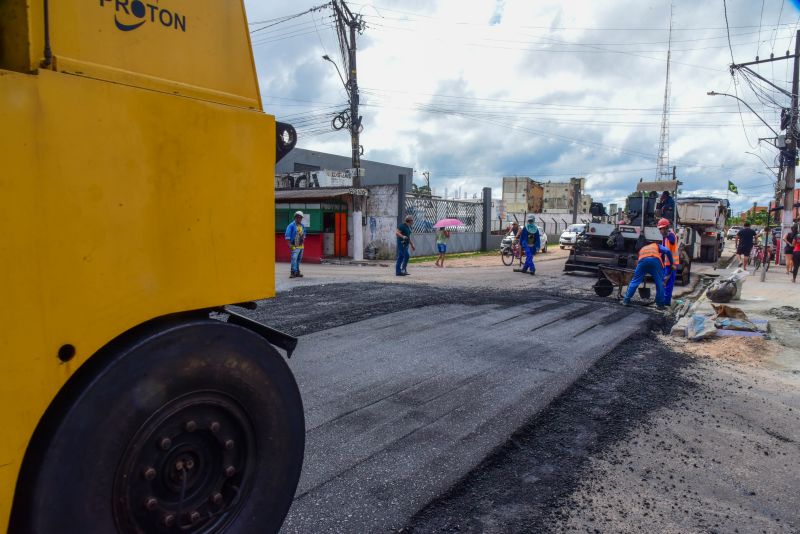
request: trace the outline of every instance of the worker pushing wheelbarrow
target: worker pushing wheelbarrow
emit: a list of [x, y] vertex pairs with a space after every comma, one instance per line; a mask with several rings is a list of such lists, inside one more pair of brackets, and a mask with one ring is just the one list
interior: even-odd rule
[[669, 266], [674, 271], [675, 267], [670, 250], [656, 243], [650, 243], [641, 247], [638, 252], [638, 258], [635, 270], [610, 266], [599, 266], [599, 280], [594, 286], [595, 293], [601, 296], [609, 296], [613, 292], [613, 288], [617, 286], [617, 296], [621, 299], [623, 286], [628, 285], [622, 304], [627, 306], [638, 288], [641, 299], [646, 299], [650, 298], [650, 288], [640, 286], [648, 276], [653, 280], [656, 287], [655, 301], [659, 308], [664, 308], [664, 299], [665, 265]]

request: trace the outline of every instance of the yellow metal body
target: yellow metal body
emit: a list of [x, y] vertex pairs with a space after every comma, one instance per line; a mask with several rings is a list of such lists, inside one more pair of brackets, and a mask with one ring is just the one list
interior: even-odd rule
[[[92, 0], [51, 0], [48, 14], [52, 59], [44, 68], [44, 10], [42, 0], [0, 0], [0, 296], [0, 363], [2, 370], [0, 401], [0, 531], [6, 530], [15, 484], [29, 440], [45, 410], [69, 377], [103, 345], [136, 325], [166, 314], [273, 296], [274, 292], [274, 206], [275, 118], [262, 113], [243, 4], [226, 0], [162, 0], [155, 2]], [[64, 364], [57, 356], [64, 345], [73, 345], [76, 355]]]

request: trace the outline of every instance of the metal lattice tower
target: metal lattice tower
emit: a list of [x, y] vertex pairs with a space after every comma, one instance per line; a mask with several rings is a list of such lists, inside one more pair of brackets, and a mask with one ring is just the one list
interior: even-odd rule
[[673, 6], [671, 3], [670, 8], [670, 18], [667, 59], [666, 68], [666, 81], [665, 85], [660, 138], [656, 174], [656, 180], [669, 179], [672, 175], [669, 162], [669, 113], [670, 79], [671, 47], [671, 41], [673, 21]]

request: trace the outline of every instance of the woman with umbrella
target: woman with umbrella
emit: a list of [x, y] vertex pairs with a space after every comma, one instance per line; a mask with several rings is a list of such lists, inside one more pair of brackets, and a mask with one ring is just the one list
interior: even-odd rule
[[438, 256], [436, 263], [436, 267], [443, 267], [447, 246], [447, 242], [450, 236], [450, 233], [447, 227], [464, 226], [464, 225], [459, 219], [442, 219], [433, 226], [436, 228], [436, 241]]

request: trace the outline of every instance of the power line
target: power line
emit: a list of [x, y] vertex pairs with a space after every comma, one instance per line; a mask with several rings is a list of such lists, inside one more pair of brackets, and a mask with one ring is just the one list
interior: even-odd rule
[[[645, 31], [649, 32], [658, 31], [668, 31], [661, 27], [596, 27], [544, 26], [520, 25], [507, 25], [503, 24], [507, 27], [514, 27], [532, 29], [554, 30], [581, 31]], [[391, 12], [414, 16], [418, 18], [428, 19], [432, 21], [438, 21], [465, 26], [493, 27], [487, 23], [485, 24], [465, 21], [455, 21], [448, 19], [426, 15], [420, 13], [387, 8], [382, 6], [377, 6], [383, 11]], [[702, 31], [723, 30], [727, 27], [687, 27], [683, 28], [675, 28], [674, 31], [682, 31], [691, 32]], [[732, 29], [753, 29], [759, 27], [755, 25], [745, 25], [741, 26], [733, 26]], [[354, 5], [369, 6], [373, 5], [355, 2], [349, 2]]]
[[291, 15], [286, 16], [275, 19], [273, 19], [262, 26], [249, 32], [252, 34], [256, 33], [285, 22], [302, 16], [331, 6], [331, 2], [317, 6], [313, 7], [305, 11]]

